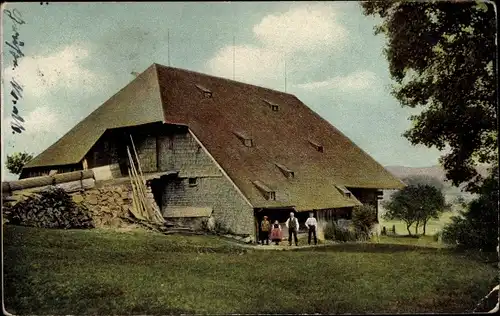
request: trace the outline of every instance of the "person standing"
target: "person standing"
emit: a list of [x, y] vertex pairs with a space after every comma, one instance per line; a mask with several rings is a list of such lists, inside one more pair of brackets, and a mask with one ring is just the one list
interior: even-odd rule
[[298, 242], [297, 233], [299, 227], [299, 223], [297, 218], [295, 217], [293, 212], [291, 212], [289, 217], [286, 222], [286, 225], [288, 229], [289, 235], [288, 242], [289, 240], [289, 246], [293, 245], [292, 244], [292, 234], [293, 234], [295, 245], [298, 246]]
[[270, 227], [271, 225], [269, 221], [267, 216], [264, 216], [264, 218], [262, 222], [261, 223], [261, 230], [260, 237], [262, 245], [264, 244], [264, 240], [268, 246], [269, 244], [269, 239]]
[[317, 221], [314, 217], [314, 215], [311, 211], [311, 213], [309, 213], [309, 218], [306, 220], [305, 225], [308, 229], [308, 243], [310, 246], [311, 242], [311, 235], [314, 235], [314, 244], [317, 245], [317, 237], [316, 233], [317, 229]]
[[279, 245], [279, 243], [282, 239], [282, 231], [281, 226], [278, 221], [279, 220], [275, 220], [274, 224], [272, 225], [271, 236], [271, 240], [273, 243], [274, 241], [276, 245]]

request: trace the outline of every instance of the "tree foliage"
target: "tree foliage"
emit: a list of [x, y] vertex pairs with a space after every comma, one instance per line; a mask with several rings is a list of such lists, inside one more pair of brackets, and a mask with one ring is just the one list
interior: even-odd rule
[[375, 207], [368, 205], [360, 205], [362, 206], [355, 207], [353, 211], [352, 218], [352, 222], [355, 229], [362, 234], [367, 238], [369, 235], [374, 225], [377, 221], [377, 213]]
[[380, 17], [382, 21], [375, 29], [375, 34], [384, 34], [387, 40], [384, 52], [389, 63], [390, 74], [395, 83], [392, 92], [396, 99], [404, 106], [413, 108], [422, 107], [422, 113], [409, 117], [414, 126], [403, 134], [414, 145], [421, 144], [441, 150], [449, 149], [439, 160], [445, 169], [447, 178], [457, 186], [466, 182], [470, 191], [483, 180], [474, 167], [478, 163], [491, 163], [497, 160], [497, 119], [496, 104], [497, 94], [495, 73], [496, 65], [495, 47], [496, 29], [495, 13], [492, 4], [475, 2], [447, 2], [443, 1], [423, 2], [391, 1], [365, 1], [361, 5], [365, 15]]
[[14, 153], [11, 155], [7, 155], [6, 166], [9, 171], [13, 174], [20, 174], [24, 165], [28, 163], [29, 161], [33, 159], [33, 157], [31, 154], [24, 152], [16, 152], [18, 153]]
[[456, 216], [452, 217], [452, 222], [446, 225], [443, 230], [443, 241], [449, 244], [455, 245], [459, 247], [487, 251], [494, 251], [498, 243], [499, 224], [498, 213], [499, 187], [499, 180], [498, 165], [492, 169], [490, 176], [486, 178], [479, 190], [478, 189], [479, 196], [468, 204], [467, 210], [461, 212], [460, 216]]
[[400, 220], [405, 222], [409, 235], [411, 235], [410, 226], [416, 224], [415, 229], [415, 233], [417, 233], [419, 224], [423, 225], [423, 232], [425, 236], [426, 225], [431, 218], [439, 218], [440, 215], [447, 207], [443, 193], [433, 186], [420, 184], [418, 185], [410, 185], [392, 195], [390, 200], [383, 204], [387, 211], [384, 215], [385, 218], [389, 220]]

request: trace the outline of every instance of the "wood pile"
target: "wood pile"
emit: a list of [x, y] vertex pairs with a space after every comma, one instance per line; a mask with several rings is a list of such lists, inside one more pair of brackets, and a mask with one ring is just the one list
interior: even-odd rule
[[61, 228], [65, 229], [72, 228], [93, 228], [94, 224], [90, 212], [85, 206], [77, 204], [73, 201], [70, 195], [66, 193], [63, 188], [51, 187], [50, 189], [37, 193], [32, 194], [24, 200], [17, 203], [13, 207], [3, 206], [3, 212], [8, 222], [15, 225], [19, 225], [46, 228]]
[[127, 146], [127, 152], [130, 164], [128, 170], [133, 192], [133, 206], [131, 211], [137, 219], [149, 221], [160, 224], [164, 223], [164, 219], [156, 205], [151, 202], [151, 196], [148, 196], [149, 192], [144, 178], [135, 146], [131, 134], [130, 137], [134, 156], [132, 156], [129, 146]]

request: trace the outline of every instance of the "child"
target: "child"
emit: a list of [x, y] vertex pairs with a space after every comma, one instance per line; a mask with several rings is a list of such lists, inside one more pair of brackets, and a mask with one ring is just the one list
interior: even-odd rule
[[277, 246], [279, 243], [282, 239], [282, 230], [280, 225], [279, 224], [278, 220], [275, 220], [274, 224], [272, 226], [271, 235], [271, 239]]

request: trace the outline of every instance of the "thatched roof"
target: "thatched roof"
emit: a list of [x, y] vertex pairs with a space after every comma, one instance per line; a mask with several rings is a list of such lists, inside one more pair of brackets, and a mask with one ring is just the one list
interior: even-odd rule
[[[361, 188], [392, 189], [403, 188], [403, 184], [338, 130], [305, 105], [293, 95], [239, 82], [175, 68], [154, 64], [30, 163], [27, 167], [68, 164], [80, 161], [107, 128], [154, 122], [161, 120], [166, 123], [186, 125], [230, 177], [254, 207], [281, 207], [294, 206], [299, 210], [354, 206], [360, 204], [355, 198], [346, 196], [336, 189], [336, 185]], [[269, 199], [254, 185], [255, 180], [274, 191], [276, 200]], [[287, 170], [293, 172], [293, 177], [287, 177], [280, 166], [286, 166]], [[243, 135], [246, 140], [251, 139], [251, 143], [246, 146], [239, 135]]]

